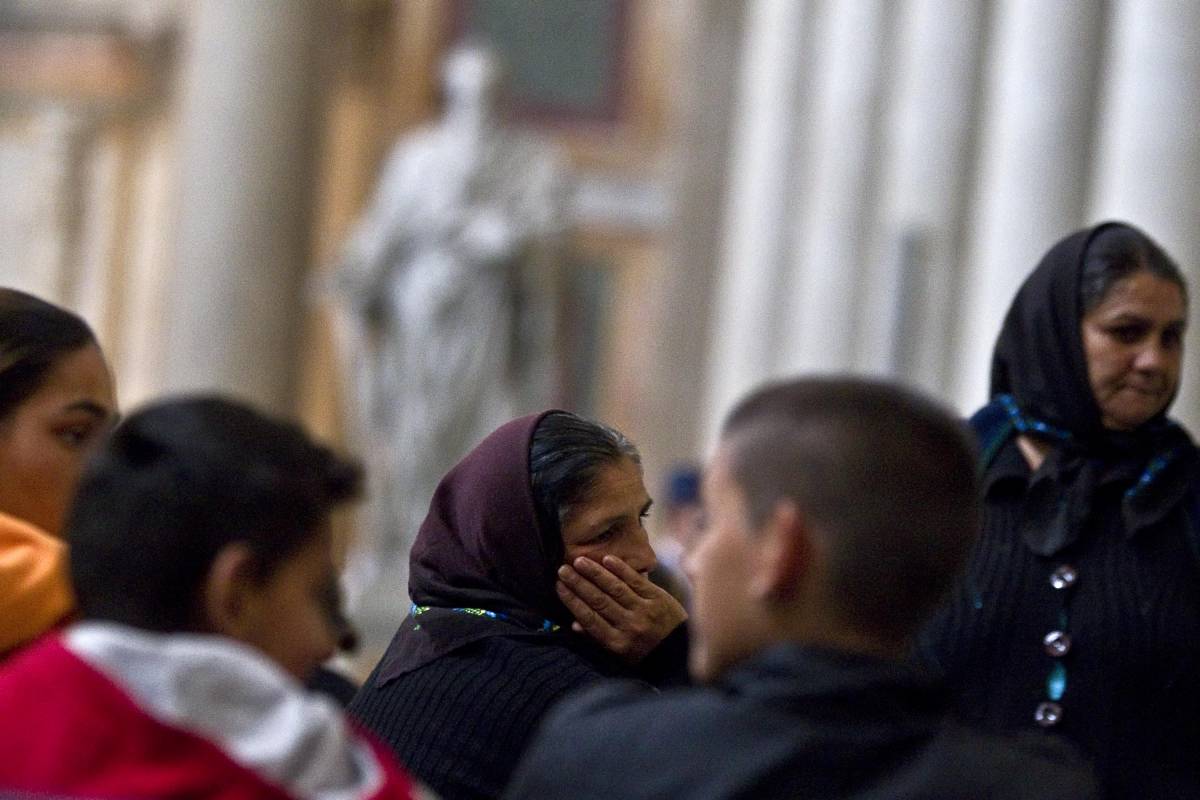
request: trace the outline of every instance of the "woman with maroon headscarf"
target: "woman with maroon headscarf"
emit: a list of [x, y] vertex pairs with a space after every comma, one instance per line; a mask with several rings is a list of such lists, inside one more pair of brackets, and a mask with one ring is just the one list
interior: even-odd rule
[[638, 452], [621, 433], [566, 412], [554, 411], [513, 420], [492, 433], [441, 480], [412, 549], [409, 586], [413, 604], [385, 655], [351, 705], [350, 713], [387, 742], [410, 770], [447, 800], [495, 797], [500, 793], [541, 716], [568, 691], [604, 677], [632, 677], [659, 684], [683, 680], [686, 659], [685, 612], [676, 600], [646, 578], [656, 561], [642, 523], [651, 503], [643, 484]]

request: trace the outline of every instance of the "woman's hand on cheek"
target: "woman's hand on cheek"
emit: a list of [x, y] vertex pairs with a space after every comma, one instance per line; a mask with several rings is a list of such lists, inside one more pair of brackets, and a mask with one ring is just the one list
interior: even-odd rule
[[666, 591], [616, 557], [610, 555], [604, 557], [602, 565], [586, 557], [576, 558], [572, 564], [559, 567], [556, 588], [560, 598], [576, 619], [573, 628], [592, 637], [602, 646], [630, 663], [638, 663], [687, 618], [687, 613], [678, 601]]

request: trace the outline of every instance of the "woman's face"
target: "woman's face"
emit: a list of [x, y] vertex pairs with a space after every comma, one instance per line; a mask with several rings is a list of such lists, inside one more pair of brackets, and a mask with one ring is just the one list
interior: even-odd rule
[[111, 377], [100, 350], [93, 344], [62, 356], [47, 373], [41, 386], [0, 423], [0, 511], [22, 519], [56, 535], [60, 532], [86, 457], [107, 431], [115, 418], [116, 405]]
[[617, 556], [636, 571], [646, 574], [658, 564], [643, 523], [651, 505], [651, 500], [644, 486], [640, 466], [630, 458], [623, 458], [602, 468], [588, 499], [575, 507], [563, 522], [564, 561], [569, 564], [579, 557], [587, 557], [599, 563], [607, 555]]
[[1186, 316], [1186, 307], [1182, 290], [1174, 283], [1143, 269], [1115, 283], [1100, 303], [1083, 318], [1081, 329], [1090, 385], [1106, 429], [1125, 431], [1134, 430], [1164, 410], [1173, 397], [1179, 383]]

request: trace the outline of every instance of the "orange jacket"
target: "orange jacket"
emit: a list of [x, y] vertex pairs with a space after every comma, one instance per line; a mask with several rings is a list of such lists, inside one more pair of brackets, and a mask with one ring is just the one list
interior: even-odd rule
[[67, 574], [67, 551], [65, 543], [30, 524], [0, 512], [0, 656], [32, 640], [65, 619], [74, 610], [75, 602]]

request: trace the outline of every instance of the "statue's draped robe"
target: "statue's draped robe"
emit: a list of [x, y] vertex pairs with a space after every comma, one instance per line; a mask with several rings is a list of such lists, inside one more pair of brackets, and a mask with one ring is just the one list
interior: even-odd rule
[[353, 380], [352, 415], [369, 472], [369, 495], [360, 514], [359, 536], [348, 563], [347, 584], [358, 618], [391, 628], [406, 606], [407, 553], [439, 478], [476, 442], [507, 419], [545, 407], [552, 399], [554, 348], [553, 252], [562, 227], [562, 174], [555, 151], [532, 137], [495, 127], [470, 150], [449, 130], [440, 126], [423, 130], [398, 143], [387, 162], [372, 204], [348, 242], [337, 280], [350, 311], [346, 342]]

